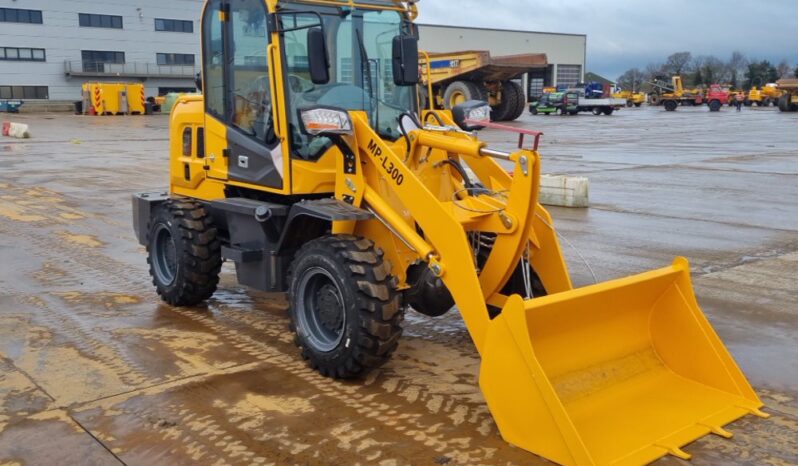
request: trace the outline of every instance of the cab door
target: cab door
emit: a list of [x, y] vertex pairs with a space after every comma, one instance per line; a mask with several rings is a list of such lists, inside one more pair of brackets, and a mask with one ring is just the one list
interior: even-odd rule
[[209, 176], [256, 189], [279, 191], [283, 190], [285, 165], [279, 140], [275, 137], [272, 113], [272, 89], [268, 57], [269, 35], [266, 3], [261, 0], [212, 0], [208, 3], [203, 25], [204, 63], [206, 102], [206, 124]]

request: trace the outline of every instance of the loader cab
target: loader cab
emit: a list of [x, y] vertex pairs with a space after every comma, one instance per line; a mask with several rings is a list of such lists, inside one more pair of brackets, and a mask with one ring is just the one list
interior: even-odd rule
[[[283, 1], [276, 3], [259, 0], [208, 0], [202, 18], [202, 86], [205, 103], [206, 166], [207, 176], [231, 186], [283, 194], [316, 194], [329, 188], [333, 170], [338, 149], [329, 137], [308, 134], [304, 129], [301, 112], [309, 108], [323, 108], [365, 112], [373, 129], [385, 140], [394, 141], [403, 136], [398, 122], [400, 114], [417, 112], [417, 94], [415, 85], [397, 85], [394, 75], [396, 37], [414, 37], [414, 27], [403, 8], [391, 1], [370, 1], [368, 8], [341, 5], [336, 2]], [[320, 54], [326, 59], [319, 63]]]

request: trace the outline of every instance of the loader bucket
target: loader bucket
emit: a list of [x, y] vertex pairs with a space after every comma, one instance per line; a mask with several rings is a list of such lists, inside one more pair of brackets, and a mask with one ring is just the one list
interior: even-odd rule
[[759, 409], [762, 404], [697, 305], [691, 286], [687, 261], [680, 257], [669, 267], [630, 277], [525, 301], [515, 294], [509, 298], [500, 315], [491, 321], [484, 349], [479, 383], [502, 436], [510, 443], [563, 465], [645, 464], [669, 453], [687, 460], [689, 456], [680, 447], [709, 433], [730, 437], [722, 426], [749, 413], [766, 417]]

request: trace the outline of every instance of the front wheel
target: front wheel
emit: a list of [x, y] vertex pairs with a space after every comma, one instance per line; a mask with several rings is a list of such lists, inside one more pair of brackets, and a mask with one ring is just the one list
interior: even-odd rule
[[678, 105], [676, 101], [670, 100], [666, 100], [668, 101], [664, 101], [663, 105], [664, 105], [666, 111], [674, 111], [676, 110]]
[[306, 243], [298, 252], [290, 268], [289, 305], [290, 328], [296, 333], [295, 343], [312, 368], [327, 377], [342, 378], [360, 377], [387, 362], [398, 345], [403, 313], [393, 279], [381, 255], [370, 240], [344, 235], [330, 235]]
[[592, 110], [592, 114], [596, 116], [601, 115], [602, 111], [600, 108], [596, 107], [595, 106]]

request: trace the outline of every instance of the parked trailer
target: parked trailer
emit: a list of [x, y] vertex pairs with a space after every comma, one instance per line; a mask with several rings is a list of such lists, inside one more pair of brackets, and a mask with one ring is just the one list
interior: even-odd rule
[[793, 112], [798, 111], [798, 79], [782, 79], [777, 82], [779, 90], [783, 92], [778, 101], [778, 107], [781, 112]]
[[[486, 51], [461, 51], [450, 53], [430, 53], [423, 57], [420, 63], [424, 80], [423, 107], [429, 107], [430, 101], [428, 97], [431, 82], [431, 101], [435, 108], [450, 109], [459, 104], [469, 100], [486, 100], [492, 107], [491, 117], [492, 121], [509, 121], [517, 119], [526, 109], [526, 95], [522, 86], [514, 81], [530, 71], [547, 67], [547, 58], [545, 54], [528, 54], [493, 57]], [[429, 82], [427, 82], [427, 61], [429, 61]]]

